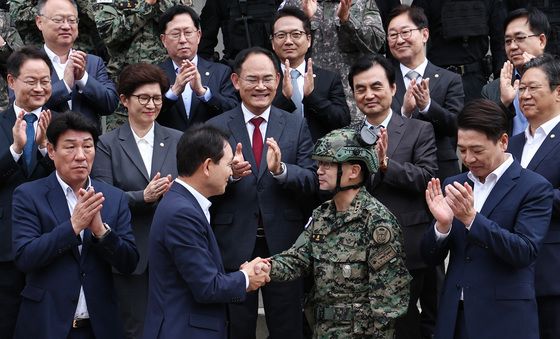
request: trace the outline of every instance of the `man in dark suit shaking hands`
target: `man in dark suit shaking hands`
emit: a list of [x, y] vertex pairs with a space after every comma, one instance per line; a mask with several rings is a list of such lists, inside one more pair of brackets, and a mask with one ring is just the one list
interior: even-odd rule
[[144, 331], [144, 338], [159, 338], [164, 339], [185, 338], [196, 339], [227, 338], [227, 303], [245, 300], [246, 291], [255, 290], [269, 280], [268, 273], [260, 271], [261, 265], [258, 258], [251, 262], [244, 264], [234, 272], [226, 273], [216, 239], [210, 226], [209, 197], [223, 194], [232, 172], [233, 153], [228, 141], [228, 136], [218, 129], [208, 126], [194, 126], [182, 135], [177, 147], [177, 163], [178, 177], [159, 204], [154, 217], [150, 233], [149, 252], [150, 271], [148, 308]]

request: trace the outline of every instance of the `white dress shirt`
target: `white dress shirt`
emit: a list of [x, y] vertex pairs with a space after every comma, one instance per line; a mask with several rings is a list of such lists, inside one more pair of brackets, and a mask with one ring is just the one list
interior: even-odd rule
[[[51, 61], [59, 79], [63, 81], [69, 94], [73, 91], [69, 86], [64, 79], [64, 72], [68, 62], [68, 58], [66, 63], [61, 63], [61, 58], [51, 50], [45, 44], [44, 48], [47, 55]], [[85, 70], [84, 75], [81, 79], [75, 79], [75, 84], [81, 89], [85, 88], [89, 75]], [[68, 105], [71, 110], [72, 108], [72, 101], [68, 99]], [[70, 50], [68, 57], [72, 54], [73, 50]]]
[[[34, 129], [36, 134], [37, 132], [38, 123], [40, 116], [41, 118], [42, 111], [42, 107], [40, 107], [30, 112], [24, 112], [27, 113], [31, 113], [36, 115], [37, 119], [34, 123]], [[11, 145], [9, 148], [12, 156], [15, 162], [17, 163], [23, 154], [23, 149], [21, 153], [17, 154]], [[25, 110], [17, 106], [14, 101], [13, 105], [16, 118], [16, 120], [21, 111], [25, 111]], [[46, 148], [42, 148], [38, 147], [39, 150], [44, 157], [47, 153], [47, 149]]]
[[544, 123], [535, 130], [535, 134], [531, 136], [530, 126], [526, 127], [525, 134], [526, 141], [524, 145], [521, 159], [520, 163], [523, 168], [526, 168], [540, 147], [554, 127], [560, 123], [560, 114], [554, 118]]
[[[392, 117], [392, 111], [393, 110], [389, 109], [389, 113], [385, 119], [383, 120], [379, 126], [383, 126], [383, 127], [387, 129], [389, 123]], [[377, 126], [375, 126], [367, 121], [367, 119], [365, 120], [366, 126], [371, 127], [379, 127]]]
[[[57, 170], [56, 177], [65, 195], [71, 217], [78, 200], [76, 195], [72, 188], [62, 180]], [[74, 316], [74, 319], [85, 319], [89, 317], [83, 286], [80, 286], [80, 290], [78, 302]], [[84, 229], [78, 233], [83, 242]], [[91, 181], [88, 176], [86, 187], [90, 187]], [[78, 245], [78, 249], [81, 255], [82, 249], [82, 245]]]
[[132, 133], [145, 166], [148, 174], [148, 177], [151, 178], [151, 172], [153, 151], [154, 139], [154, 122], [151, 127], [144, 137], [139, 137], [134, 131], [131, 126]]

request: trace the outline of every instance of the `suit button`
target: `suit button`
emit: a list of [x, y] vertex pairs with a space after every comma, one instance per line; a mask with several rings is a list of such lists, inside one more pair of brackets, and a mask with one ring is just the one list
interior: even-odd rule
[[471, 262], [472, 261], [471, 257], [467, 256], [465, 259], [466, 262]]
[[81, 272], [81, 276], [84, 277], [86, 276], [86, 273], [85, 272]]

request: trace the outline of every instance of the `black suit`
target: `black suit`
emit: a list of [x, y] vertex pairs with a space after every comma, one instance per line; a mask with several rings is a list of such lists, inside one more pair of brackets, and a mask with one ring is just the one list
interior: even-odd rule
[[[335, 129], [344, 127], [350, 124], [351, 119], [344, 92], [341, 79], [338, 74], [317, 67], [313, 67], [314, 77], [314, 90], [307, 96], [303, 98], [303, 105], [304, 113], [312, 138], [313, 142], [315, 142], [329, 132]], [[278, 86], [276, 96], [273, 102], [273, 105], [288, 112], [293, 112], [297, 109], [291, 98], [286, 98], [282, 93], [282, 86]], [[283, 73], [279, 83], [282, 84], [283, 78]]]
[[12, 129], [16, 120], [14, 108], [11, 104], [8, 109], [0, 114], [0, 337], [10, 337], [13, 332], [19, 307], [20, 299], [19, 295], [24, 285], [24, 275], [16, 269], [13, 262], [12, 241], [12, 194], [16, 187], [22, 183], [45, 177], [54, 170], [54, 164], [48, 156], [43, 156], [37, 149], [31, 165], [31, 169], [29, 173], [23, 156], [15, 163], [9, 148], [13, 141]]
[[[434, 129], [437, 150], [438, 168], [437, 176], [443, 180], [447, 177], [460, 173], [456, 151], [457, 143], [457, 115], [463, 108], [464, 96], [462, 82], [459, 75], [436, 66], [429, 61], [423, 75], [423, 79], [429, 78], [429, 84], [431, 103], [427, 112], [422, 113], [416, 108], [411, 117], [431, 123]], [[395, 64], [395, 73], [397, 90], [392, 103], [392, 108], [394, 113], [400, 114], [406, 89], [399, 63]]]
[[132, 276], [115, 273], [114, 279], [120, 306], [120, 314], [124, 321], [126, 338], [139, 338], [142, 334], [148, 295], [148, 241], [151, 224], [158, 202], [150, 203], [145, 203], [143, 191], [158, 171], [162, 177], [168, 175], [177, 176], [176, 153], [176, 146], [182, 134], [176, 130], [167, 128], [155, 123], [151, 171], [148, 173], [128, 122], [120, 127], [101, 136], [97, 145], [95, 161], [92, 170], [92, 177], [124, 190], [128, 198], [128, 205], [131, 211], [131, 221], [134, 236], [139, 254], [139, 262]]
[[[202, 85], [208, 87], [212, 94], [212, 98], [207, 102], [201, 101], [194, 93], [192, 94], [190, 112], [187, 120], [187, 116], [184, 103], [181, 94], [176, 102], [165, 97], [160, 115], [158, 116], [157, 120], [161, 125], [183, 131], [195, 123], [202, 123], [215, 116], [223, 112], [233, 108], [239, 103], [232, 83], [230, 79], [231, 69], [225, 65], [211, 62], [199, 57], [197, 64], [197, 68], [200, 74]], [[175, 82], [176, 74], [172, 60], [168, 58], [164, 62], [159, 65], [165, 72], [171, 85]]]
[[397, 338], [420, 338], [420, 318], [416, 304], [423, 291], [426, 281], [432, 273], [428, 269], [420, 254], [420, 244], [424, 233], [432, 220], [426, 204], [424, 195], [427, 183], [437, 172], [436, 144], [432, 124], [416, 119], [407, 119], [394, 112], [387, 127], [388, 139], [387, 157], [389, 158], [387, 169], [384, 173], [380, 171], [372, 178], [368, 190], [394, 214], [402, 227], [403, 239], [407, 267], [410, 271], [413, 278], [411, 285], [411, 293], [407, 316], [397, 321]]

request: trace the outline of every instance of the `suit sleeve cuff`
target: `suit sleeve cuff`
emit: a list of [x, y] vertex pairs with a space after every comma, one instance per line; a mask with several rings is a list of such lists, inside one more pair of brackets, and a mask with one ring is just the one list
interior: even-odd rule
[[249, 286], [249, 279], [248, 275], [245, 271], [241, 270], [241, 271], [243, 274], [245, 278], [245, 289], [247, 290]]
[[442, 233], [438, 231], [437, 227], [437, 223], [438, 222], [434, 223], [434, 228], [436, 239], [437, 242], [442, 241], [446, 239], [449, 235], [450, 234], [452, 225], [447, 233]]
[[197, 98], [202, 101], [204, 102], [208, 102], [212, 97], [212, 94], [210, 88], [207, 86], [203, 86], [206, 90], [204, 94], [205, 95], [199, 96], [197, 94]]
[[165, 97], [173, 101], [176, 101], [180, 98], [176, 95], [175, 95], [171, 89], [170, 87], [166, 93], [165, 92]]
[[19, 154], [15, 152], [12, 146], [9, 147], [10, 151], [10, 152], [15, 162], [17, 163], [21, 157], [23, 153], [23, 151], [20, 153]]

